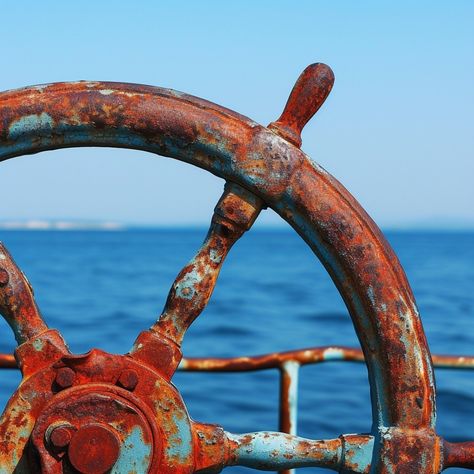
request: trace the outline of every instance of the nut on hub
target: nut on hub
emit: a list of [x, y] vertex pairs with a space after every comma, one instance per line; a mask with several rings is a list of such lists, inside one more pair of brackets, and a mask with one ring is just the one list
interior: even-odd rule
[[76, 470], [82, 474], [103, 474], [108, 471], [114, 466], [118, 459], [120, 454], [120, 441], [117, 435], [109, 428], [105, 425], [101, 424], [91, 424], [82, 427], [73, 436], [70, 442], [68, 452], [69, 461]]

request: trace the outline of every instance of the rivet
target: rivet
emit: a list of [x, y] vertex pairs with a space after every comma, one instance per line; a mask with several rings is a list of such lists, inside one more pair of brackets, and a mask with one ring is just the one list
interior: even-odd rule
[[76, 376], [75, 372], [70, 368], [68, 367], [63, 367], [58, 370], [55, 381], [58, 386], [62, 389], [65, 389], [71, 387], [74, 383]]
[[138, 383], [138, 375], [136, 371], [131, 369], [126, 369], [124, 370], [123, 370], [117, 382], [121, 387], [127, 390], [132, 391], [135, 389]]
[[69, 444], [72, 438], [72, 434], [73, 428], [69, 425], [63, 425], [54, 428], [51, 432], [49, 436], [49, 441], [54, 448], [59, 449], [57, 450], [66, 448]]

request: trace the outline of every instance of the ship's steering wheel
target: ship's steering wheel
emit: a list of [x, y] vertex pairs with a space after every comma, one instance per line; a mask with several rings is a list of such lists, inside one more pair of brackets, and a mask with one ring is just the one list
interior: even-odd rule
[[[84, 355], [71, 354], [58, 331], [47, 328], [34, 300], [31, 287], [5, 248], [0, 246], [0, 310], [14, 332], [18, 345], [15, 355], [24, 377], [0, 420], [0, 473], [162, 473], [176, 474], [220, 472], [225, 466], [240, 465], [269, 470], [318, 465], [342, 472], [369, 473], [437, 473], [462, 456], [462, 450], [442, 441], [435, 432], [434, 380], [430, 355], [411, 289], [398, 260], [376, 225], [346, 189], [300, 150], [302, 128], [323, 103], [333, 86], [334, 74], [325, 64], [312, 64], [299, 77], [281, 117], [266, 128], [224, 107], [172, 90], [140, 85], [96, 82], [59, 83], [0, 93], [0, 160], [64, 147], [99, 146], [132, 148], [172, 157], [196, 165], [228, 181], [216, 207], [209, 232], [201, 249], [175, 280], [160, 319], [148, 330], [141, 333], [129, 353], [120, 357], [96, 349]], [[170, 381], [182, 357], [180, 346], [187, 329], [206, 306], [228, 250], [268, 205], [296, 230], [319, 258], [334, 281], [349, 310], [366, 359], [371, 390], [373, 421], [371, 434], [343, 435], [332, 440], [308, 440], [280, 433], [231, 434], [216, 425], [201, 424], [190, 419], [180, 395]]]

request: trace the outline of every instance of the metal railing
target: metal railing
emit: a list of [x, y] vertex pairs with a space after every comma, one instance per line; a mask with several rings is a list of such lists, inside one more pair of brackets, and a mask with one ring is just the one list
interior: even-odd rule
[[[361, 363], [365, 362], [363, 353], [360, 349], [343, 346], [322, 346], [298, 350], [270, 353], [264, 355], [223, 358], [189, 357], [182, 360], [178, 368], [181, 372], [219, 372], [223, 373], [256, 371], [273, 369], [277, 369], [280, 373], [279, 386], [279, 432], [297, 435], [298, 403], [298, 389], [299, 371], [302, 366], [327, 362], [343, 361]], [[432, 355], [433, 364], [434, 368], [469, 370], [474, 369], [474, 356], [442, 355]], [[0, 369], [17, 369], [17, 364], [13, 355], [5, 354], [0, 354]], [[294, 469], [280, 471], [280, 474], [293, 474]]]

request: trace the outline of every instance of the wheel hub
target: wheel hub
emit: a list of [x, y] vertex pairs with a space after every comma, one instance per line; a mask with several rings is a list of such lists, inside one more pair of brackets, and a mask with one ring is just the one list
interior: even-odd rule
[[[152, 465], [160, 465], [164, 470], [172, 469], [169, 445], [166, 441], [170, 432], [174, 433], [174, 444], [177, 439], [190, 440], [191, 424], [182, 400], [173, 385], [151, 369], [140, 364], [128, 356], [112, 355], [96, 349], [82, 356], [66, 356], [41, 373], [32, 378], [31, 387], [35, 386], [35, 379], [52, 380], [49, 400], [41, 407], [31, 436], [30, 459], [44, 473], [78, 472], [82, 474], [94, 474], [132, 472], [147, 473]], [[192, 466], [192, 460], [189, 456], [185, 463]], [[26, 382], [25, 391], [29, 390]]]

